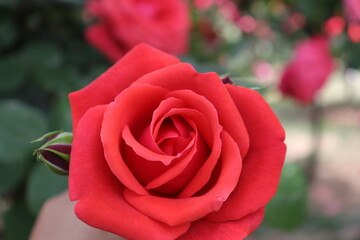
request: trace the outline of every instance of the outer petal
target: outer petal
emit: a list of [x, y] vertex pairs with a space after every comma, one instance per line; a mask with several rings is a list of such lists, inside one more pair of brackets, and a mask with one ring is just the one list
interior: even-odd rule
[[203, 96], [209, 100], [215, 107], [217, 111], [220, 123], [223, 127], [237, 143], [242, 157], [245, 156], [249, 146], [249, 141], [247, 131], [244, 125], [243, 120], [239, 114], [234, 104], [232, 99], [218, 75], [214, 73], [198, 74], [190, 64], [182, 63], [152, 73], [142, 77], [137, 83], [147, 83], [153, 85], [162, 87], [171, 91], [185, 89], [191, 90], [198, 94]]
[[252, 232], [259, 226], [263, 218], [264, 214], [264, 207], [255, 212], [250, 214], [239, 220], [225, 222], [221, 223], [217, 223], [209, 222], [202, 220], [192, 223], [190, 229], [183, 235], [176, 240], [197, 240], [201, 239], [212, 240], [235, 240], [241, 240], [248, 236]]
[[69, 183], [69, 194], [72, 201], [79, 200], [75, 208], [76, 215], [82, 220], [91, 226], [111, 232], [128, 239], [174, 239], [188, 230], [189, 224], [185, 224], [172, 227], [158, 222], [144, 215], [132, 207], [123, 199], [122, 192], [124, 188], [122, 184], [115, 178], [108, 166], [104, 156], [100, 138], [100, 130], [105, 106], [100, 106], [90, 109], [81, 120], [77, 131], [74, 136], [73, 149], [71, 156]]
[[225, 203], [219, 212], [213, 213], [207, 216], [206, 220], [219, 221], [235, 220], [243, 217], [266, 205], [275, 193], [277, 188], [285, 156], [286, 148], [284, 143], [285, 133], [279, 121], [268, 105], [257, 92], [246, 88], [229, 85], [226, 86], [243, 118], [250, 137], [250, 149], [243, 162], [243, 167], [239, 182], [236, 188]]
[[171, 226], [176, 226], [180, 224], [191, 222], [200, 219], [210, 212], [218, 211], [231, 193], [236, 185], [241, 171], [242, 163], [240, 154], [237, 146], [234, 140], [223, 130], [221, 137], [222, 137], [223, 145], [222, 157], [219, 161], [220, 172], [219, 176], [210, 190], [204, 194], [200, 196], [185, 198], [172, 199], [149, 195], [140, 195], [126, 189], [124, 192], [124, 196], [127, 201], [137, 209], [146, 215], [161, 222], [163, 222]]
[[72, 112], [73, 124], [73, 129], [74, 131], [79, 120], [89, 108], [98, 105], [110, 103], [118, 94], [128, 87], [135, 81], [142, 76], [150, 72], [178, 63], [179, 59], [144, 44], [140, 44], [135, 47], [109, 69], [94, 81], [86, 87], [78, 91], [71, 93], [69, 96]]

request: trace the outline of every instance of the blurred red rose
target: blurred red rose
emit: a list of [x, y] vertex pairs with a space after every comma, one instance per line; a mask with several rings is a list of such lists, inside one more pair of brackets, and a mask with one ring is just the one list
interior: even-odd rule
[[360, 24], [350, 23], [348, 26], [347, 33], [350, 40], [351, 41], [355, 43], [360, 43]]
[[324, 23], [324, 29], [328, 36], [332, 37], [336, 36], [340, 34], [344, 31], [345, 27], [345, 21], [342, 17], [338, 16], [334, 16], [330, 18]]
[[116, 61], [120, 58], [130, 49], [139, 43], [143, 42], [169, 53], [178, 54], [183, 54], [187, 52], [188, 44], [188, 38], [190, 27], [189, 9], [185, 1], [181, 0], [105, 0], [88, 0], [86, 8], [86, 13], [98, 21], [85, 29], [85, 36], [88, 42], [104, 54], [108, 58], [112, 61]]
[[191, 65], [181, 62], [176, 58], [143, 44], [133, 49], [111, 68], [84, 89], [70, 94], [74, 133], [70, 165], [69, 190], [71, 200], [78, 201], [75, 208], [76, 215], [87, 224], [116, 234], [128, 239], [155, 240], [177, 239], [188, 240], [243, 239], [260, 225], [264, 214], [264, 207], [276, 191], [285, 155], [284, 130], [269, 106], [257, 91], [224, 83], [216, 73], [197, 73]]
[[344, 6], [346, 13], [346, 15], [349, 21], [352, 22], [356, 23], [360, 23], [360, 1], [358, 0], [343, 0]]
[[333, 70], [334, 66], [331, 54], [329, 51], [329, 40], [323, 37], [312, 37], [312, 38], [302, 41], [296, 46], [294, 55], [292, 60], [286, 67], [281, 78], [279, 87], [281, 92], [285, 95], [291, 96], [301, 103], [308, 104], [313, 102], [316, 94], [324, 84]]
[[284, 31], [288, 33], [292, 33], [303, 28], [305, 28], [304, 27], [306, 23], [306, 19], [304, 15], [300, 13], [294, 12], [287, 18], [282, 22], [282, 27]]

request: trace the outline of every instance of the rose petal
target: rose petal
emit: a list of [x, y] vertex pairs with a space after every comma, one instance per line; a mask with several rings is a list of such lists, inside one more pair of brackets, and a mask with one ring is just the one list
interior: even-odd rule
[[223, 130], [221, 136], [223, 143], [222, 157], [220, 161], [221, 171], [217, 181], [211, 189], [203, 195], [195, 197], [172, 199], [149, 195], [140, 195], [127, 189], [124, 192], [125, 199], [134, 207], [148, 216], [154, 219], [167, 224], [173, 226], [197, 220], [214, 211], [218, 211], [236, 186], [241, 171], [242, 163], [241, 157], [237, 145], [230, 135]]
[[166, 239], [171, 240], [176, 238], [188, 230], [189, 224], [185, 224], [172, 227], [154, 220], [144, 215], [132, 207], [123, 199], [122, 192], [124, 187], [111, 172], [104, 157], [100, 136], [100, 129], [104, 112], [106, 108], [105, 106], [97, 106], [89, 110], [81, 120], [73, 141], [73, 149], [71, 154], [69, 182], [69, 194], [72, 201], [79, 200], [76, 205], [75, 210], [76, 215], [82, 220], [91, 226], [105, 230], [129, 239], [145, 239], [149, 240]]
[[158, 161], [162, 162], [165, 166], [168, 166], [177, 156], [168, 155], [160, 154], [156, 153], [142, 145], [135, 139], [129, 128], [129, 126], [125, 125], [122, 134], [122, 138], [126, 141], [124, 142], [134, 150], [136, 154], [145, 159], [151, 161]]
[[186, 63], [181, 63], [158, 71], [150, 73], [140, 78], [136, 83], [147, 83], [156, 86], [160, 86], [171, 91], [184, 89], [188, 89], [198, 94], [206, 97], [214, 106], [216, 108], [220, 124], [232, 137], [237, 143], [240, 149], [241, 155], [245, 156], [248, 150], [249, 144], [248, 134], [242, 119], [232, 99], [218, 75], [214, 73], [204, 73], [206, 74], [197, 73], [192, 66]]
[[[203, 162], [209, 157], [209, 148], [202, 136], [198, 134], [197, 127], [206, 121], [206, 119], [201, 113], [194, 109], [184, 108], [186, 109], [181, 109], [173, 108], [162, 118], [167, 118], [171, 116], [180, 115], [194, 129], [197, 137], [196, 147], [191, 143], [173, 160], [169, 166], [165, 168], [163, 164], [158, 164], [155, 162], [150, 162], [131, 151], [126, 146], [124, 156], [131, 160], [127, 162], [128, 166], [137, 177], [144, 185], [151, 184], [146, 188], [152, 188], [155, 186], [159, 186], [160, 183], [158, 178], [163, 179], [166, 175], [166, 178], [171, 177], [167, 183], [161, 180], [161, 184], [165, 184], [159, 189], [155, 189], [165, 193], [175, 193], [181, 185], [183, 190], [185, 182], [188, 183], [189, 179], [192, 179], [194, 175], [203, 164]], [[169, 185], [175, 187], [176, 184], [176, 191], [169, 189]], [[157, 183], [153, 186], [154, 182], [150, 184], [150, 180]], [[202, 127], [206, 127], [206, 124]]]
[[[149, 85], [140, 84], [136, 85], [133, 85], [122, 92], [120, 95], [116, 97], [115, 102], [110, 103], [105, 113], [102, 125], [101, 136], [106, 159], [112, 171], [125, 186], [140, 194], [147, 194], [147, 192], [135, 177], [127, 166], [121, 153], [121, 134], [125, 126], [130, 124], [131, 130], [136, 129], [140, 131], [146, 126], [140, 126], [148, 121], [149, 123], [153, 111], [164, 97], [166, 95], [167, 91], [158, 87], [151, 86]], [[146, 158], [150, 159], [156, 159], [157, 154], [151, 151], [147, 153], [155, 157], [149, 156]], [[141, 123], [140, 125], [136, 123], [140, 119]], [[163, 155], [164, 159], [165, 158], [170, 156]]]
[[135, 47], [109, 69], [94, 81], [86, 87], [78, 91], [69, 94], [73, 121], [73, 130], [75, 131], [77, 123], [87, 110], [91, 107], [98, 105], [110, 103], [118, 94], [128, 87], [135, 81], [142, 76], [150, 72], [178, 63], [179, 59], [144, 44], [140, 44]]
[[213, 213], [206, 217], [207, 220], [222, 222], [221, 221], [235, 220], [245, 216], [264, 206], [268, 203], [276, 191], [282, 168], [286, 150], [286, 146], [283, 142], [285, 137], [284, 131], [279, 121], [269, 106], [264, 100], [258, 92], [246, 88], [230, 85], [226, 86], [243, 118], [249, 134], [251, 146], [248, 153], [244, 159], [243, 168], [238, 185], [227, 201], [224, 204], [219, 212]]
[[[219, 125], [215, 108], [206, 98], [195, 93], [189, 90], [179, 90], [177, 91], [173, 91], [166, 95], [169, 99], [172, 98], [181, 99], [184, 104], [185, 104], [186, 108], [182, 109], [175, 108], [171, 109], [171, 105], [167, 106], [168, 101], [163, 101], [162, 108], [153, 116], [159, 117], [162, 111], [167, 112], [158, 122], [161, 122], [168, 117], [175, 115], [177, 115], [193, 120], [200, 129], [199, 133], [206, 138], [211, 149], [211, 154], [188, 185], [183, 190], [179, 195], [181, 198], [190, 197], [202, 188], [208, 181], [220, 155], [221, 143], [219, 136], [222, 129]], [[147, 158], [141, 151], [136, 152], [142, 157]], [[170, 101], [179, 105], [180, 101]], [[155, 120], [155, 132], [158, 127]], [[136, 174], [143, 179], [143, 175]], [[146, 177], [150, 174], [144, 173]], [[201, 112], [200, 116], [196, 111]], [[157, 154], [155, 159], [160, 157]], [[141, 149], [139, 145], [139, 149]]]
[[189, 137], [190, 132], [191, 134], [192, 129], [189, 125], [183, 118], [177, 117], [172, 117], [172, 122], [173, 120], [174, 125], [178, 132], [179, 132], [180, 136], [185, 138]]
[[[210, 134], [212, 135], [211, 144], [209, 144], [211, 151], [210, 155], [206, 161], [194, 177], [178, 196], [183, 198], [191, 196], [201, 189], [209, 180], [212, 172], [215, 166], [220, 155], [221, 144], [219, 136], [222, 129], [218, 122], [216, 109], [214, 107], [206, 98], [195, 93], [189, 90], [178, 90], [178, 91], [169, 92], [168, 96], [179, 98], [181, 98], [190, 108], [195, 109], [202, 113], [206, 119], [206, 121], [200, 122], [196, 122], [196, 126], [200, 128], [199, 134], [203, 135], [208, 139], [206, 135]], [[201, 129], [201, 126], [207, 122], [211, 125], [205, 129]], [[181, 114], [185, 116], [185, 112]]]
[[[166, 118], [159, 129], [158, 136], [156, 137], [157, 141], [157, 144], [159, 144], [167, 140], [168, 139], [175, 139], [180, 137], [179, 134], [179, 133], [175, 127], [173, 122], [171, 118]], [[173, 154], [169, 154], [167, 155], [171, 155]]]
[[207, 156], [209, 151], [206, 145], [198, 134], [196, 144], [184, 158], [171, 168], [147, 184], [146, 189], [150, 189], [157, 188], [158, 192], [173, 194], [179, 193], [184, 187], [194, 176], [203, 163], [207, 159], [203, 156]]
[[252, 232], [259, 226], [262, 221], [264, 214], [264, 207], [255, 212], [248, 215], [238, 220], [219, 223], [209, 222], [203, 220], [197, 221], [192, 223], [190, 229], [183, 235], [176, 240], [197, 240], [201, 239], [212, 240], [235, 240], [241, 240], [248, 236]]
[[[154, 112], [151, 124], [150, 125], [150, 130], [153, 136], [156, 138], [160, 127], [162, 122], [168, 117], [173, 116], [181, 116], [184, 120], [188, 119], [195, 123], [195, 125], [199, 132], [205, 139], [209, 146], [213, 146], [213, 139], [215, 135], [221, 131], [221, 127], [218, 123], [216, 111], [212, 105], [206, 99], [191, 92], [183, 94], [180, 92], [174, 94], [179, 95], [179, 98], [169, 97], [164, 101], [160, 105]], [[198, 99], [205, 104], [192, 104]], [[186, 102], [182, 98], [187, 98]], [[176, 127], [180, 127], [179, 123]], [[210, 128], [214, 131], [209, 131]], [[193, 125], [193, 129], [195, 128]], [[180, 128], [177, 130], [181, 130]], [[219, 128], [218, 130], [215, 128]], [[194, 96], [195, 98], [191, 97]]]
[[154, 110], [150, 125], [147, 126], [142, 133], [139, 138], [139, 142], [144, 146], [153, 151], [160, 154], [164, 154], [164, 153], [159, 147], [156, 139], [158, 139], [157, 135], [161, 125], [163, 119], [162, 116], [166, 113], [172, 108], [176, 108], [184, 105], [182, 101], [180, 99], [170, 98], [166, 98], [160, 103], [156, 110]]

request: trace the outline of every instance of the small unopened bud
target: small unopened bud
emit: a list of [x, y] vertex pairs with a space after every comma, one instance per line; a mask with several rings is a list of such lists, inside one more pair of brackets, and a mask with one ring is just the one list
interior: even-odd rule
[[229, 76], [226, 76], [221, 79], [224, 84], [234, 84], [234, 81], [232, 80], [231, 79]]
[[37, 160], [42, 162], [53, 172], [60, 175], [68, 175], [69, 170], [69, 166], [71, 147], [73, 137], [72, 133], [66, 132], [57, 131], [46, 134], [40, 138], [32, 142], [42, 141], [46, 139], [46, 143], [39, 148], [34, 151], [34, 156], [36, 153]]
[[220, 78], [224, 84], [232, 84], [233, 86], [234, 82], [230, 77], [230, 73], [227, 73], [220, 75]]

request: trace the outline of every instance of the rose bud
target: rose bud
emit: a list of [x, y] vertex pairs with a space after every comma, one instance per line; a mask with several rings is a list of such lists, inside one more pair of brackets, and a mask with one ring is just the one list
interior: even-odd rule
[[39, 139], [38, 139], [33, 142], [41, 141], [47, 139], [46, 143], [39, 148], [34, 151], [37, 156], [37, 160], [41, 161], [53, 172], [60, 175], [68, 175], [69, 170], [69, 166], [71, 147], [73, 137], [72, 133], [56, 131], [57, 132], [52, 132], [45, 135]]
[[221, 79], [224, 84], [234, 84], [234, 81], [228, 76], [223, 76]]

